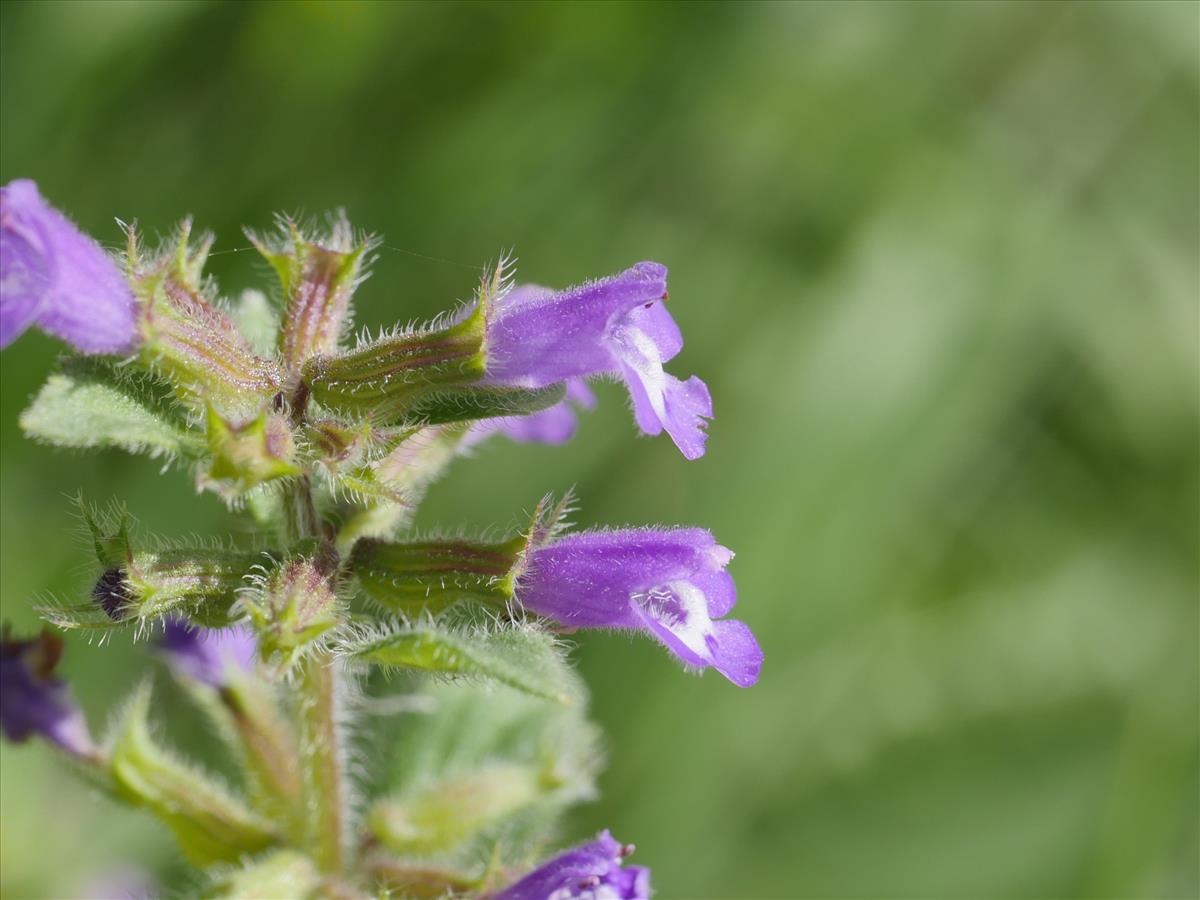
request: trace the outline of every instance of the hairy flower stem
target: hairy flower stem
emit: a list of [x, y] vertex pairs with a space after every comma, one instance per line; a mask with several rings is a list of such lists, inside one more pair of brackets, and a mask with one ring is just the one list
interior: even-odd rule
[[[345, 872], [348, 800], [347, 796], [346, 757], [341, 721], [341, 676], [330, 653], [322, 651], [308, 655], [300, 665], [299, 731], [302, 750], [301, 767], [304, 775], [305, 807], [310, 851], [321, 869], [330, 875]], [[289, 537], [296, 542], [322, 538], [322, 529], [313, 500], [309, 478], [304, 476], [289, 484], [285, 498]]]
[[296, 542], [308, 539], [321, 539], [323, 530], [314, 504], [310, 479], [306, 474], [288, 483], [285, 489], [284, 504], [289, 540]]
[[339, 674], [329, 653], [319, 653], [306, 658], [303, 663], [301, 687], [301, 735], [306, 783], [306, 805], [309, 824], [308, 833], [312, 855], [324, 872], [335, 874], [344, 871], [346, 860], [346, 816], [348, 806], [344, 738], [339, 721], [341, 699], [338, 682]]
[[280, 714], [271, 696], [265, 692], [261, 683], [248, 679], [238, 679], [219, 688], [219, 696], [242, 749], [244, 763], [261, 811], [283, 827], [295, 841], [304, 841], [307, 826], [304, 814], [301, 772], [295, 738], [290, 725]]

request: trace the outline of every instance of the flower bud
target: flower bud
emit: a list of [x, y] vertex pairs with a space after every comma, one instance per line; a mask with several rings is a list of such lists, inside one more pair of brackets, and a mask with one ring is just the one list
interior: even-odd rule
[[261, 590], [243, 595], [242, 602], [258, 634], [263, 658], [279, 651], [286, 665], [298, 653], [340, 622], [339, 607], [325, 567], [310, 559], [294, 559], [279, 567], [266, 578]]
[[43, 200], [34, 181], [17, 179], [0, 189], [0, 348], [8, 345], [31, 325], [64, 340], [81, 353], [128, 353], [137, 343], [135, 296], [120, 268], [99, 245]]
[[481, 315], [474, 315], [459, 323], [442, 329], [405, 333], [383, 337], [339, 356], [314, 358], [305, 366], [304, 375], [313, 399], [329, 409], [345, 415], [369, 415], [379, 424], [399, 424], [419, 406], [420, 401], [439, 392], [474, 384], [483, 374], [483, 320]]
[[113, 621], [146, 620], [181, 611], [206, 624], [217, 626], [229, 624], [231, 608], [245, 582], [245, 576], [263, 559], [260, 553], [218, 549], [170, 548], [159, 551], [130, 552], [123, 563], [104, 570], [92, 590], [93, 599]]

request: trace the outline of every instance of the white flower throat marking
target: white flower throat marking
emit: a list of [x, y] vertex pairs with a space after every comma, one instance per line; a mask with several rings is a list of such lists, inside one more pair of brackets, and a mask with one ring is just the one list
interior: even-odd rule
[[687, 647], [702, 658], [711, 659], [715, 638], [707, 607], [707, 599], [702, 591], [688, 581], [674, 581], [630, 594], [630, 601], [647, 616], [667, 629]]

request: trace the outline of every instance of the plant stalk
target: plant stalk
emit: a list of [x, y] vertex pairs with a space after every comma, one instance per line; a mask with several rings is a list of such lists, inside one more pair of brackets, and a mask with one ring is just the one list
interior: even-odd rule
[[[342, 727], [342, 695], [339, 671], [331, 654], [323, 651], [307, 655], [300, 664], [299, 731], [302, 749], [301, 764], [304, 776], [304, 794], [310, 852], [322, 871], [331, 874], [344, 873], [347, 859], [348, 809], [345, 742]], [[322, 538], [322, 529], [313, 501], [310, 478], [303, 476], [289, 486], [285, 499], [289, 537], [296, 542]]]
[[306, 778], [305, 786], [309, 841], [312, 854], [322, 870], [328, 873], [339, 873], [345, 870], [348, 806], [345, 748], [340, 718], [343, 699], [340, 693], [339, 673], [331, 655], [322, 652], [306, 657], [301, 665], [301, 739], [303, 750], [302, 762]]

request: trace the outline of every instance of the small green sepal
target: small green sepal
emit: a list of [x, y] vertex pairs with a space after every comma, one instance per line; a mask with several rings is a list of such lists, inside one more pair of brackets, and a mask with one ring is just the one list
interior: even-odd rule
[[227, 420], [211, 405], [207, 412], [207, 437], [211, 460], [208, 469], [199, 478], [200, 485], [214, 490], [228, 497], [234, 497], [268, 481], [299, 475], [303, 471], [297, 461], [295, 441], [287, 418], [278, 413], [264, 411], [255, 418], [242, 424], [235, 424]]

